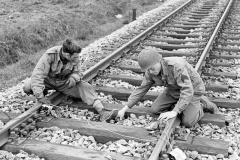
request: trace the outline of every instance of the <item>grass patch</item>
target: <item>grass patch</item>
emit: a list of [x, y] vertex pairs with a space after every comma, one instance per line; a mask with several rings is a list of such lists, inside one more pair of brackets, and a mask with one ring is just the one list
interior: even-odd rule
[[[122, 0], [118, 1], [112, 0], [104, 1], [106, 0], [94, 0], [90, 1], [80, 0], [45, 0], [41, 1], [37, 1], [31, 2], [31, 5], [38, 6], [47, 6], [49, 10], [54, 7], [50, 14], [46, 14], [35, 20], [34, 22], [30, 21], [24, 23], [24, 25], [20, 23], [11, 28], [5, 27], [2, 28], [0, 42], [0, 78], [1, 82], [0, 87], [2, 89], [10, 87], [29, 77], [37, 62], [44, 52], [50, 47], [57, 45], [61, 45], [63, 39], [67, 37], [72, 37], [83, 47], [84, 47], [101, 37], [109, 34], [123, 26], [126, 21], [131, 21], [132, 8], [138, 8], [137, 15], [139, 15], [156, 7], [157, 2], [152, 0], [151, 1], [145, 0], [138, 1], [136, 0]], [[123, 13], [124, 19], [116, 19], [115, 15]], [[21, 12], [25, 11], [21, 6]], [[53, 9], [58, 8], [58, 11]]]

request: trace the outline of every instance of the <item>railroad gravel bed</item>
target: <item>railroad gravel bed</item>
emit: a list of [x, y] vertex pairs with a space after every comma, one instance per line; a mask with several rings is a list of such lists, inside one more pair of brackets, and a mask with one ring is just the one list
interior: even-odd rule
[[[31, 100], [27, 100], [23, 99], [28, 95], [23, 91], [23, 85], [25, 81], [25, 80], [23, 81], [17, 85], [0, 92], [0, 111], [8, 113], [10, 112], [12, 113], [16, 113], [20, 114], [24, 112], [35, 105], [35, 101]], [[49, 95], [54, 92], [54, 90], [50, 90], [48, 93], [48, 95]]]
[[[137, 30], [138, 34], [140, 30], [142, 26], [143, 27], [148, 24], [155, 19], [160, 19], [162, 16], [162, 18], [178, 7], [185, 2], [187, 1], [183, 0], [179, 0], [177, 1], [168, 1], [166, 2], [161, 6], [142, 15], [143, 16], [138, 17], [136, 21], [134, 21], [109, 35], [103, 38], [101, 38], [97, 40], [93, 43], [83, 49], [80, 58], [83, 61], [87, 61], [91, 58], [91, 54], [103, 53], [106, 52], [102, 49], [110, 45], [106, 45], [110, 43], [112, 47], [113, 46], [117, 44], [115, 43], [122, 42], [123, 42], [122, 38], [128, 36], [135, 35]], [[85, 68], [84, 66], [83, 69]]]
[[[228, 92], [220, 92], [206, 91], [206, 95], [210, 97], [220, 98], [224, 98], [238, 100], [240, 99], [240, 88], [237, 86], [240, 86], [240, 80], [238, 79], [234, 80], [229, 78], [222, 77], [218, 77], [202, 76], [202, 78], [205, 84], [209, 84], [209, 83], [213, 84], [224, 85], [236, 86], [234, 87], [229, 89]], [[96, 79], [92, 81], [92, 85], [95, 86], [102, 86], [115, 87], [119, 88], [134, 89], [138, 86], [134, 86], [128, 83], [120, 81], [108, 79]], [[126, 70], [122, 70], [118, 68], [111, 67], [111, 68], [105, 70], [101, 73], [98, 75], [105, 75], [103, 76], [112, 75], [119, 75], [132, 76], [143, 77], [143, 74], [138, 74], [134, 72]], [[151, 88], [150, 91], [154, 91], [159, 92], [163, 91], [165, 87], [160, 86], [156, 86]], [[136, 65], [135, 61], [125, 60], [119, 64], [125, 64], [129, 65], [131, 64]], [[231, 71], [235, 68], [226, 68], [229, 69], [225, 71]], [[236, 66], [235, 70], [236, 69], [239, 70]], [[225, 69], [226, 67], [222, 68]]]
[[240, 109], [230, 109], [220, 108], [220, 110], [221, 114], [225, 115], [227, 123], [228, 124], [224, 127], [220, 127], [216, 125], [208, 124], [202, 124], [200, 125], [198, 124], [191, 128], [190, 127], [191, 135], [195, 136], [199, 136], [209, 138], [223, 140], [228, 141], [230, 142], [229, 147], [228, 154], [229, 152], [229, 157], [224, 159], [224, 160], [228, 160], [228, 159], [232, 160], [236, 160], [240, 159], [240, 113]]
[[[106, 52], [101, 49], [107, 45], [105, 44], [116, 44], [116, 42], [124, 41], [121, 38], [126, 36], [131, 35], [137, 30], [141, 28], [142, 26], [147, 24], [151, 21], [157, 18], [158, 19], [167, 15], [168, 14], [185, 2], [187, 1], [185, 0], [177, 0], [175, 1], [168, 1], [166, 2], [161, 6], [144, 14], [141, 16], [137, 17], [137, 20], [132, 22], [118, 30], [107, 36], [99, 39], [95, 41], [95, 42], [84, 48], [83, 49], [80, 58], [83, 62], [88, 61], [88, 59], [91, 59], [91, 54], [99, 53], [103, 53]], [[34, 105], [34, 101], [21, 100], [23, 99], [21, 98], [26, 96], [22, 89], [23, 85], [23, 82], [6, 90], [0, 90], [0, 111], [6, 112], [21, 113], [22, 113]], [[89, 68], [84, 65], [82, 67], [82, 71], [84, 71]]]
[[0, 111], [4, 112], [19, 113], [19, 114], [22, 113], [30, 108], [34, 105], [34, 101], [23, 100], [22, 98], [26, 96], [26, 95], [23, 91], [23, 82], [15, 86], [14, 86], [5, 90], [5, 91], [0, 92]]
[[149, 158], [156, 143], [150, 142], [143, 143], [132, 140], [127, 141], [122, 139], [114, 142], [109, 142], [105, 144], [103, 144], [96, 142], [93, 136], [86, 136], [82, 135], [77, 131], [79, 130], [67, 129], [61, 129], [57, 127], [51, 127], [49, 128], [40, 128], [29, 133], [30, 139], [34, 139], [48, 142], [61, 144], [74, 146], [76, 147], [80, 147], [97, 150], [101, 151], [114, 152], [122, 153], [123, 155], [139, 157], [145, 158]]
[[[98, 78], [96, 79], [91, 81], [92, 86], [101, 86], [112, 87], [119, 88], [132, 89], [132, 90], [137, 88], [139, 86], [136, 86], [132, 85], [127, 82], [123, 82], [122, 80], [111, 80], [110, 78], [106, 79], [102, 79]], [[154, 86], [149, 89], [149, 91], [161, 92], [166, 88], [163, 86]]]
[[18, 154], [14, 154], [10, 152], [2, 150], [0, 150], [0, 159], [3, 160], [45, 160], [44, 158], [40, 158], [37, 156], [33, 154], [29, 154], [26, 152], [22, 150], [20, 150]]
[[[91, 121], [100, 122], [100, 115], [86, 109], [84, 109], [66, 106], [58, 106], [58, 108], [56, 109], [51, 109], [52, 107], [47, 105], [43, 105], [43, 109], [41, 110], [44, 110], [47, 116], [51, 116], [61, 118], [73, 119], [78, 120], [82, 120]], [[122, 119], [124, 120], [115, 119], [110, 121], [109, 123], [114, 124], [122, 125], [126, 126], [130, 126], [141, 127], [147, 128], [157, 121], [157, 119], [148, 115], [144, 115], [138, 116], [132, 113], [131, 115]], [[148, 105], [152, 105], [151, 104], [150, 100], [149, 102], [146, 101], [145, 103], [141, 103], [146, 106]]]
[[221, 154], [216, 155], [200, 154], [196, 151], [191, 151], [188, 150], [184, 151], [184, 152], [187, 157], [187, 159], [185, 160], [226, 160], [228, 159], [223, 157], [225, 156]]
[[231, 63], [233, 65], [238, 65], [238, 69], [240, 64], [240, 59], [212, 59], [208, 62], [215, 63], [220, 63], [218, 62], [227, 63]]
[[[103, 151], [114, 152], [118, 152], [124, 155], [139, 157], [147, 159], [151, 154], [155, 144], [150, 142], [144, 143], [140, 143], [133, 141], [129, 141], [121, 140], [104, 144], [97, 143], [94, 138], [95, 137], [81, 135], [77, 130], [69, 129], [61, 129], [57, 127], [53, 127], [49, 128], [40, 128], [30, 132], [30, 137], [34, 139], [60, 144], [86, 148]], [[165, 15], [183, 3], [183, 1], [175, 1], [173, 6], [171, 1], [155, 10], [138, 18], [138, 20], [131, 23], [118, 30], [112, 34], [104, 38], [98, 40], [94, 43], [83, 49], [83, 52], [80, 58], [83, 61], [94, 62], [98, 62], [104, 57], [100, 56], [95, 56], [97, 54], [108, 54], [112, 52], [103, 50], [104, 47], [119, 47], [127, 41], [120, 38], [132, 35], [134, 35], [141, 30], [139, 29], [157, 17]], [[197, 125], [191, 129], [191, 134], [210, 138], [226, 140], [230, 141], [229, 152], [229, 159], [240, 159], [239, 154], [240, 156], [240, 109], [233, 110], [221, 108], [221, 112], [226, 116], [228, 124], [226, 127], [219, 127], [211, 124]], [[34, 105], [34, 101], [22, 100], [26, 95], [22, 90], [22, 84], [18, 85], [5, 91], [0, 92], [0, 110], [4, 112], [22, 113]], [[81, 110], [65, 106], [60, 106], [61, 113], [62, 118], [71, 118], [81, 120], [99, 121], [99, 115], [93, 113], [87, 110]], [[150, 127], [156, 119], [149, 116], [142, 116], [138, 117], [132, 113], [131, 115], [122, 121], [113, 120], [109, 123], [129, 126], [144, 127]], [[90, 82], [94, 86], [104, 86], [130, 89], [134, 89], [137, 87], [125, 82], [108, 79], [95, 79]], [[212, 97], [233, 99], [240, 99], [240, 89], [236, 87], [225, 93], [207, 92], [208, 96]], [[220, 155], [212, 156], [199, 154], [195, 151], [184, 151], [188, 157], [188, 160], [200, 159], [207, 160], [228, 160]], [[143, 74], [138, 74], [130, 71], [126, 71], [115, 68], [109, 68], [111, 69], [106, 69], [104, 73], [100, 73], [100, 75], [109, 75], [113, 74], [136, 76], [143, 76]], [[215, 78], [217, 79], [203, 77], [205, 83], [214, 81], [220, 84], [224, 84], [239, 85], [240, 81], [229, 79], [223, 77]], [[101, 93], [98, 95], [102, 102], [120, 104], [124, 104], [125, 102], [117, 100], [110, 95], [105, 95]], [[233, 67], [215, 67], [214, 70], [219, 72], [233, 72], [239, 74], [239, 66], [235, 66]], [[224, 7], [219, 7], [212, 10], [211, 17], [207, 17], [202, 21], [206, 22], [213, 21], [218, 19], [218, 12]], [[186, 38], [186, 40], [195, 40], [204, 39], [205, 33], [207, 32], [196, 32], [199, 30], [204, 28], [199, 28], [191, 32], [191, 34], [200, 34], [199, 38]], [[239, 59], [229, 60], [215, 60], [218, 62], [230, 62], [234, 64], [239, 64]], [[198, 52], [199, 49], [180, 49], [172, 51], [191, 52]], [[123, 64], [137, 65], [135, 61], [125, 59], [122, 63]], [[137, 105], [147, 107], [151, 105], [152, 101], [146, 101], [142, 103], [138, 103]], [[164, 87], [152, 87], [150, 90], [159, 92], [163, 91]], [[234, 55], [238, 55], [237, 53], [231, 52], [222, 52], [215, 54]], [[191, 63], [195, 62], [195, 57], [184, 57]], [[192, 43], [190, 42], [186, 45], [190, 45], [203, 44], [201, 43]], [[82, 65], [82, 71], [85, 71], [88, 67]], [[170, 38], [165, 36], [154, 36], [158, 38]], [[227, 2], [223, 0], [218, 3], [223, 4]], [[176, 33], [170, 31], [162, 32], [163, 33]], [[21, 157], [26, 155], [20, 151]], [[163, 51], [161, 48], [156, 50]], [[94, 54], [94, 57], [90, 54]]]

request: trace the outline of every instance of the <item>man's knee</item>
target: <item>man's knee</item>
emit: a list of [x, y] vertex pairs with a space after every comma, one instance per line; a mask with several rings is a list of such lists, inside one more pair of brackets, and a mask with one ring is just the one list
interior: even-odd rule
[[31, 88], [31, 80], [28, 80], [24, 83], [23, 90], [26, 94], [33, 94], [33, 92]]
[[198, 121], [185, 118], [183, 119], [182, 120], [182, 124], [185, 126], [190, 128], [194, 126]]
[[159, 108], [152, 106], [150, 110], [151, 113], [155, 114], [159, 114], [163, 111], [159, 110]]
[[91, 89], [93, 88], [92, 85], [91, 85], [87, 82], [81, 81], [77, 84], [80, 88]]
[[151, 107], [150, 112], [154, 114], [158, 114], [158, 112], [156, 111], [157, 110]]

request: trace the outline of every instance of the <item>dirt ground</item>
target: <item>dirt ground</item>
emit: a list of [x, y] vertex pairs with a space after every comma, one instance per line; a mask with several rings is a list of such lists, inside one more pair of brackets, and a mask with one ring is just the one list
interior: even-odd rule
[[[105, 36], [118, 29], [132, 20], [132, 9], [137, 7], [137, 15], [141, 15], [141, 14], [157, 7], [163, 3], [156, 0], [73, 0], [0, 0], [0, 82], [0, 89], [6, 88], [16, 84], [20, 81], [30, 76], [32, 70], [43, 52], [50, 46], [57, 44], [67, 37], [71, 37], [78, 41], [83, 47], [89, 44], [99, 38]], [[123, 18], [119, 19], [115, 17], [118, 14], [122, 14]]]

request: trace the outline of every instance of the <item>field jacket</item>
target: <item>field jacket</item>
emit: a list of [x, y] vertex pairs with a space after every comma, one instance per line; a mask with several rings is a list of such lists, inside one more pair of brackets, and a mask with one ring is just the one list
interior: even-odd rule
[[39, 98], [43, 97], [43, 91], [45, 88], [44, 84], [44, 80], [47, 79], [51, 82], [53, 86], [60, 86], [64, 84], [68, 79], [71, 75], [78, 83], [81, 79], [82, 75], [80, 72], [79, 66], [79, 62], [78, 58], [75, 62], [68, 62], [64, 65], [60, 58], [60, 54], [62, 51], [62, 46], [55, 46], [55, 47], [48, 49], [43, 55], [40, 59], [35, 67], [31, 76], [31, 87], [35, 96]]
[[159, 86], [163, 86], [167, 87], [167, 92], [172, 96], [179, 99], [173, 110], [179, 113], [181, 113], [187, 106], [191, 100], [194, 95], [200, 95], [204, 94], [205, 90], [205, 87], [203, 82], [201, 78], [197, 72], [194, 69], [185, 59], [178, 57], [166, 57], [160, 62], [161, 64], [161, 70], [159, 74], [157, 75], [151, 75], [148, 70], [147, 72], [146, 70], [144, 78], [141, 85], [141, 86], [136, 89], [130, 96], [128, 99], [128, 103], [127, 104], [129, 108], [130, 108], [140, 100], [148, 91], [151, 87], [155, 84]]

